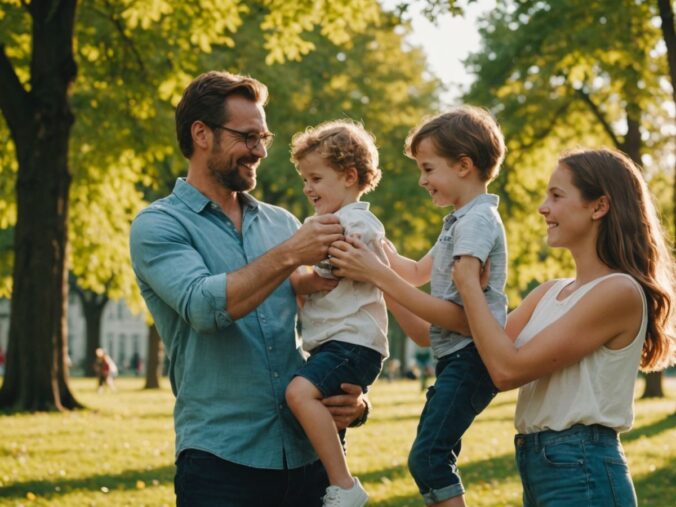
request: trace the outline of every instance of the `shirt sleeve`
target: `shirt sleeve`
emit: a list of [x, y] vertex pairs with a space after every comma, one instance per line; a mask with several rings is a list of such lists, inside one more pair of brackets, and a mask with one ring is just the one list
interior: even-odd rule
[[130, 245], [133, 268], [144, 290], [143, 284], [166, 304], [172, 308], [183, 320], [200, 333], [210, 333], [226, 327], [232, 323], [232, 319], [226, 310], [226, 273], [212, 274], [207, 267], [199, 251], [192, 245], [188, 234], [179, 221], [168, 214], [160, 211], [150, 209], [138, 215], [131, 227]]
[[484, 214], [474, 213], [470, 213], [466, 215], [455, 224], [454, 239], [453, 257], [466, 256], [472, 256], [478, 258], [482, 264], [485, 263], [495, 243], [496, 237], [494, 224], [490, 218]]

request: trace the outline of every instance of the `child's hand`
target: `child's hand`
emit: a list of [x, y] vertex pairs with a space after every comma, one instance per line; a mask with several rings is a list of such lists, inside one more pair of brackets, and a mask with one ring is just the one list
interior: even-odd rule
[[306, 295], [323, 291], [330, 291], [338, 285], [339, 280], [326, 278], [320, 276], [312, 270], [301, 273], [295, 273], [292, 277], [292, 284], [296, 295]]
[[396, 258], [398, 252], [394, 244], [388, 239], [384, 238], [381, 243], [383, 251], [387, 257], [388, 261], [388, 265], [392, 265], [392, 259]]
[[336, 276], [345, 277], [357, 281], [369, 282], [373, 283], [375, 276], [379, 270], [388, 269], [387, 265], [379, 259], [377, 255], [372, 251], [361, 241], [353, 237], [348, 237], [343, 241], [334, 242], [329, 250], [331, 261], [335, 268], [334, 273]]

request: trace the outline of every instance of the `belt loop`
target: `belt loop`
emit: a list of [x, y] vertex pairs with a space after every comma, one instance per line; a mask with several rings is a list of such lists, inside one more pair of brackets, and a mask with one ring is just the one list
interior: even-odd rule
[[600, 429], [599, 425], [595, 424], [593, 424], [592, 426], [591, 424], [592, 432], [592, 438], [594, 442], [598, 442], [600, 439]]
[[540, 443], [541, 439], [540, 438], [541, 432], [535, 432], [533, 435], [533, 442], [534, 448], [539, 450], [540, 448]]

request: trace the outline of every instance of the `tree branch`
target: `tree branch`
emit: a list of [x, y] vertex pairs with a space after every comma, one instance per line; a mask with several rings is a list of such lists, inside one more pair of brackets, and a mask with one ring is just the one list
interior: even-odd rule
[[615, 147], [619, 149], [622, 145], [622, 141], [617, 136], [601, 111], [588, 94], [579, 88], [573, 88], [574, 91], [590, 109], [592, 113], [597, 119], [611, 139]]
[[27, 113], [30, 107], [29, 97], [18, 77], [11, 62], [6, 54], [4, 44], [0, 44], [0, 91], [0, 110], [4, 116], [14, 139], [16, 141], [24, 119], [30, 117]]
[[566, 100], [559, 109], [555, 111], [549, 123], [544, 127], [534, 134], [530, 142], [520, 145], [519, 151], [524, 150], [526, 151], [530, 149], [539, 142], [547, 137], [551, 132], [557, 123], [560, 117], [565, 114], [571, 104], [571, 100]]

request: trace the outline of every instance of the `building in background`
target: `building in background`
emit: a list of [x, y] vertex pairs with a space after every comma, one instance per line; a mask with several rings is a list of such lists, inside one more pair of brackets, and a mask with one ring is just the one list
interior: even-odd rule
[[[113, 359], [122, 373], [133, 372], [133, 359], [136, 353], [141, 365], [146, 365], [148, 327], [142, 315], [133, 315], [123, 300], [112, 300], [107, 303], [102, 316], [101, 333], [101, 345]], [[75, 373], [81, 370], [85, 360], [86, 338], [86, 325], [80, 301], [74, 294], [70, 294], [68, 310], [68, 341], [71, 366]], [[6, 299], [0, 299], [0, 350], [6, 353], [9, 334], [10, 301]]]

